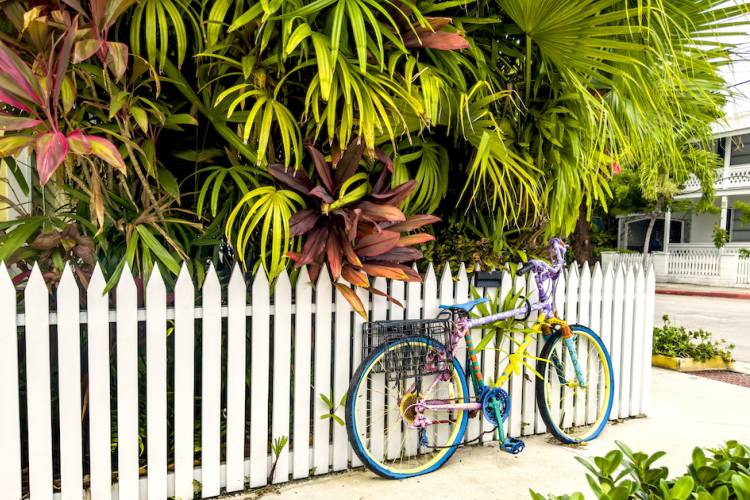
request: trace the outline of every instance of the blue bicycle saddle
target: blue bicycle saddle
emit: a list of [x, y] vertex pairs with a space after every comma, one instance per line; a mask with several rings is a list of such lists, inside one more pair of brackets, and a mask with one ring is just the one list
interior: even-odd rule
[[461, 304], [449, 305], [441, 305], [438, 307], [442, 310], [446, 310], [450, 311], [461, 310], [466, 312], [470, 312], [476, 305], [484, 303], [489, 302], [489, 298], [481, 298], [473, 300]]

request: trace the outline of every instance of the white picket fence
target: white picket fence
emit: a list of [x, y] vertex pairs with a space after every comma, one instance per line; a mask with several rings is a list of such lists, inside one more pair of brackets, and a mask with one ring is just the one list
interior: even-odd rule
[[685, 250], [677, 250], [673, 251], [668, 254], [668, 272], [675, 275], [694, 276], [703, 276], [708, 277], [715, 276], [719, 276], [720, 255], [718, 250], [714, 249], [689, 249]]
[[750, 257], [739, 257], [738, 271], [737, 278], [737, 283], [744, 285], [750, 285]]
[[[4, 499], [18, 499], [28, 494], [32, 500], [61, 499], [139, 499], [193, 498], [196, 483], [203, 498], [265, 485], [272, 465], [271, 443], [284, 435], [290, 442], [280, 453], [273, 481], [278, 483], [361, 465], [350, 449], [345, 428], [321, 416], [329, 412], [319, 394], [340, 400], [361, 357], [361, 319], [335, 290], [325, 270], [314, 287], [303, 268], [294, 287], [283, 273], [272, 288], [263, 272], [256, 275], [248, 292], [243, 274], [235, 269], [224, 297], [214, 268], [208, 271], [197, 306], [194, 285], [184, 266], [174, 289], [174, 307], [167, 307], [167, 290], [157, 270], [152, 274], [145, 291], [145, 308], [138, 308], [136, 285], [127, 269], [115, 290], [114, 308], [104, 291], [106, 281], [97, 267], [86, 293], [86, 308], [81, 310], [78, 286], [67, 268], [56, 292], [56, 310], [50, 310], [50, 296], [38, 268], [34, 267], [20, 305], [6, 268], [0, 263], [0, 402], [0, 491]], [[612, 419], [648, 413], [650, 398], [650, 359], [655, 280], [652, 268], [645, 274], [641, 265], [597, 266], [592, 269], [571, 267], [559, 284], [557, 300], [560, 312], [570, 322], [586, 323], [601, 334], [613, 357], [616, 390]], [[376, 279], [374, 284], [405, 304], [403, 309], [363, 290], [358, 292], [373, 319], [434, 318], [439, 304], [467, 301], [471, 285], [463, 266], [455, 279], [446, 265], [438, 279], [431, 265], [421, 284]], [[512, 377], [507, 388], [513, 401], [508, 430], [513, 437], [546, 432], [534, 401], [535, 376]], [[485, 377], [495, 379], [500, 368], [495, 349], [480, 356]], [[467, 441], [493, 426], [479, 417], [469, 421]], [[505, 274], [499, 293], [526, 286], [528, 281]], [[139, 450], [139, 428], [146, 427], [146, 448]], [[146, 399], [147, 415], [139, 421], [139, 400]], [[139, 375], [139, 348], [145, 356], [145, 374]], [[139, 376], [145, 376], [145, 394], [138, 389]], [[498, 289], [479, 289], [486, 296], [498, 294]], [[59, 398], [56, 406], [50, 397], [56, 386]], [[88, 366], [88, 378], [82, 383], [83, 367]], [[196, 398], [200, 398], [200, 412], [194, 412]], [[28, 432], [22, 432], [22, 418], [26, 418]], [[200, 351], [195, 353], [195, 339], [200, 339]], [[19, 366], [18, 343], [23, 350]]]

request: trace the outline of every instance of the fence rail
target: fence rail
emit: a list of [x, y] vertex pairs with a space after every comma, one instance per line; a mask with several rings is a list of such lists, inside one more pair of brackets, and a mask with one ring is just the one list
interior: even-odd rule
[[[168, 304], [166, 285], [156, 270], [145, 287], [145, 304], [139, 304], [136, 284], [126, 271], [111, 296], [104, 294], [105, 279], [97, 266], [87, 290], [81, 290], [67, 267], [52, 301], [39, 269], [35, 266], [20, 300], [5, 267], [0, 263], [0, 398], [5, 404], [0, 416], [0, 490], [5, 498], [80, 500], [86, 492], [94, 499], [153, 499], [206, 497], [266, 485], [273, 466], [272, 443], [285, 436], [290, 441], [279, 453], [272, 482], [277, 483], [361, 465], [350, 449], [344, 427], [323, 416], [331, 412], [320, 394], [339, 402], [361, 357], [361, 319], [335, 290], [325, 269], [314, 286], [304, 268], [293, 285], [285, 272], [271, 285], [261, 271], [248, 287], [244, 275], [236, 268], [224, 292], [212, 267], [196, 299], [196, 287], [183, 266]], [[600, 332], [614, 359], [616, 391], [612, 419], [648, 413], [650, 398], [650, 358], [655, 274], [640, 264], [570, 268], [558, 287], [557, 306], [568, 321], [585, 323]], [[470, 282], [463, 266], [454, 278], [446, 265], [438, 277], [430, 265], [421, 284], [375, 279], [374, 288], [385, 289], [403, 304], [403, 308], [360, 289], [358, 293], [373, 319], [432, 318], [438, 313], [438, 304], [461, 302], [471, 297]], [[513, 401], [508, 430], [514, 436], [546, 432], [534, 401], [535, 376], [512, 377], [507, 388]], [[513, 343], [507, 339], [480, 354], [485, 377], [494, 379]], [[478, 289], [478, 293], [490, 297], [527, 287], [527, 281], [505, 273], [499, 289]], [[493, 426], [479, 417], [470, 421], [466, 437], [470, 441]], [[343, 419], [343, 407], [333, 411]], [[81, 293], [87, 296], [82, 310]]]

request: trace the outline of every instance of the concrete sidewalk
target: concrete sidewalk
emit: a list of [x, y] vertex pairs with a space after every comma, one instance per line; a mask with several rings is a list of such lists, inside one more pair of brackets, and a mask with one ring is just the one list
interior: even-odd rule
[[750, 389], [676, 372], [653, 368], [652, 408], [648, 418], [634, 419], [608, 426], [597, 440], [583, 447], [563, 447], [546, 435], [527, 438], [525, 451], [516, 457], [501, 452], [494, 446], [461, 448], [445, 466], [433, 474], [403, 481], [384, 480], [363, 469], [292, 483], [254, 493], [224, 497], [239, 500], [262, 498], [285, 500], [374, 499], [400, 500], [404, 498], [445, 499], [528, 499], [530, 487], [540, 492], [561, 494], [580, 491], [592, 497], [585, 478], [585, 469], [573, 458], [602, 455], [615, 447], [615, 440], [623, 441], [633, 449], [648, 452], [666, 450], [669, 454], [656, 463], [670, 467], [670, 476], [683, 473], [694, 445], [714, 446], [732, 438], [750, 444]]

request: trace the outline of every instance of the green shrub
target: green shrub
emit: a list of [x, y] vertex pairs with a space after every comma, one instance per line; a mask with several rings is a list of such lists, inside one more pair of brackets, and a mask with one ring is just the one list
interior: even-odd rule
[[[669, 472], [667, 467], [654, 466], [655, 462], [666, 454], [662, 450], [651, 455], [641, 452], [633, 452], [623, 443], [617, 442], [618, 449], [611, 451], [605, 455], [588, 460], [576, 458], [589, 472], [586, 477], [590, 487], [597, 498], [608, 500], [642, 499], [659, 500], [673, 500], [750, 499], [750, 447], [734, 441], [729, 441], [720, 448], [694, 448], [692, 455], [692, 460], [684, 475], [668, 479]], [[530, 489], [533, 500], [584, 500], [584, 495], [580, 492], [560, 496], [552, 495], [544, 496]]]
[[728, 344], [725, 339], [714, 341], [710, 332], [701, 329], [697, 330], [688, 330], [680, 326], [673, 325], [670, 321], [668, 315], [663, 316], [664, 326], [654, 328], [653, 343], [653, 354], [659, 354], [672, 357], [691, 358], [700, 361], [705, 361], [715, 356], [720, 356], [727, 362], [733, 361], [731, 350], [735, 348], [735, 344]]

